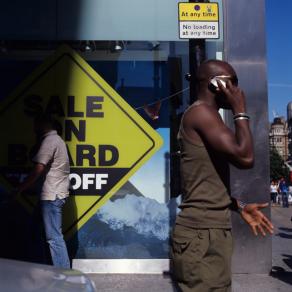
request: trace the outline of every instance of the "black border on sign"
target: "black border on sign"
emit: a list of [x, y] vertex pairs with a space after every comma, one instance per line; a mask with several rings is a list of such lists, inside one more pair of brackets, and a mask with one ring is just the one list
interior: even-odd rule
[[[194, 39], [202, 39], [215, 40], [220, 39], [220, 16], [219, 3], [217, 2], [210, 2], [210, 4], [215, 4], [217, 5], [218, 17], [218, 37], [216, 38], [181, 38], [180, 35], [180, 23], [183, 22], [189, 22], [187, 21], [180, 21], [179, 8], [180, 4], [190, 3], [195, 4], [209, 4], [205, 2], [193, 2], [195, 3], [189, 2], [178, 2], [178, 11], [177, 9], [178, 15], [178, 33], [179, 39], [187, 40]], [[195, 21], [198, 22], [214, 22], [212, 21]]]
[[[118, 102], [114, 100], [112, 96], [110, 96], [108, 92], [99, 84], [96, 81], [81, 65], [71, 54], [65, 52], [52, 63], [47, 67], [31, 82], [10, 102], [0, 110], [0, 114], [4, 113], [11, 106], [27, 91], [42, 77], [64, 57], [68, 57], [87, 75], [96, 85], [98, 87], [102, 90], [107, 97], [111, 99], [114, 104], [119, 107], [122, 112], [144, 133], [152, 142], [152, 146], [130, 167], [128, 172], [136, 166], [155, 146], [155, 142], [150, 136], [132, 117], [120, 106]], [[64, 231], [64, 234], [71, 230], [93, 207], [105, 196], [102, 196], [89, 207], [85, 213], [72, 224]], [[108, 193], [111, 191], [109, 189]]]

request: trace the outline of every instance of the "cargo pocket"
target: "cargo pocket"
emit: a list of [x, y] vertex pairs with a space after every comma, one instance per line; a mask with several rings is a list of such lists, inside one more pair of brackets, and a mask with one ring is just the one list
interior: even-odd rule
[[208, 242], [206, 242], [206, 238], [205, 234], [206, 230], [193, 230], [190, 232], [174, 232], [172, 238], [172, 248], [173, 272], [175, 279], [179, 282], [185, 283], [189, 286], [193, 285], [198, 281], [200, 281], [199, 277], [200, 273], [200, 264], [201, 260], [206, 252], [208, 248]]
[[210, 289], [222, 289], [231, 286], [231, 267], [232, 245], [232, 236], [230, 230], [218, 229], [210, 229], [210, 254], [204, 260], [205, 264], [202, 268], [202, 279], [209, 285]]

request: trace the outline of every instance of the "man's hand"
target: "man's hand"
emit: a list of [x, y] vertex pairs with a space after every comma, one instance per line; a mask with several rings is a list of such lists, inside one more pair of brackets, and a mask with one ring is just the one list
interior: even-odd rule
[[40, 176], [44, 173], [46, 166], [40, 163], [36, 163], [33, 168], [32, 170], [26, 178], [23, 183], [21, 183], [18, 187], [18, 192], [21, 193], [26, 190], [30, 188]]
[[252, 229], [253, 233], [257, 236], [259, 231], [262, 235], [266, 236], [266, 232], [268, 232], [273, 235], [273, 231], [274, 227], [270, 221], [260, 210], [261, 209], [268, 207], [268, 203], [260, 204], [254, 203], [252, 204], [247, 204], [243, 209], [241, 212], [241, 215], [244, 221], [248, 224], [249, 224]]
[[223, 92], [227, 100], [231, 107], [233, 114], [241, 113], [245, 113], [246, 112], [245, 95], [243, 91], [237, 86], [233, 85], [229, 79], [226, 83], [226, 87], [225, 88], [219, 78], [217, 82], [219, 88], [221, 92]]

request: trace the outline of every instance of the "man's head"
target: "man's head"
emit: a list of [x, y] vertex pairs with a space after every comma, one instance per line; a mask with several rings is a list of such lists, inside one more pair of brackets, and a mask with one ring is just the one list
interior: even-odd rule
[[36, 116], [34, 120], [34, 131], [36, 135], [40, 137], [41, 136], [54, 129], [55, 122], [49, 114], [41, 114], [37, 116]]
[[198, 69], [197, 74], [197, 79], [199, 86], [199, 93], [202, 93], [203, 98], [207, 92], [209, 97], [210, 95], [214, 97], [218, 107], [227, 108], [231, 108], [227, 102], [224, 94], [219, 90], [214, 88], [211, 83], [212, 79], [217, 76], [222, 76], [218, 79], [225, 81], [230, 80], [233, 85], [237, 86], [238, 81], [236, 73], [232, 66], [226, 62], [218, 60], [209, 60], [202, 63]]

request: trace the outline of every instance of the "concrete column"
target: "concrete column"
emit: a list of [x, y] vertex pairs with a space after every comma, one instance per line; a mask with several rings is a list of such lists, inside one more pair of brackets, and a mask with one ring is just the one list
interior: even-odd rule
[[[255, 156], [255, 167], [251, 170], [238, 170], [234, 168], [231, 169], [231, 186], [232, 194], [236, 197], [240, 197], [248, 202], [269, 202], [269, 153], [268, 132], [268, 108], [266, 57], [265, 34], [265, 0], [224, 0], [224, 28], [225, 59], [230, 62], [237, 72], [240, 86], [244, 89], [247, 99], [247, 110], [251, 118], [250, 124], [254, 138]], [[233, 214], [233, 230], [235, 241], [235, 247], [233, 261], [233, 273], [252, 273], [267, 274], [271, 269], [272, 264], [271, 235], [264, 238], [254, 236], [245, 223], [244, 224], [237, 214]], [[227, 119], [230, 126], [234, 125], [231, 115]], [[266, 214], [270, 215], [270, 210], [266, 210]]]

